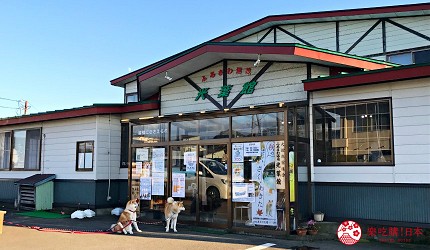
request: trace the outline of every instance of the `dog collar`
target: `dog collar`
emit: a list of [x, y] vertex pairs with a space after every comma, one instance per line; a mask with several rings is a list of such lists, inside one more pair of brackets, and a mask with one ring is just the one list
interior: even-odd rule
[[132, 211], [128, 209], [125, 209], [128, 211], [132, 213], [136, 213], [136, 211]]

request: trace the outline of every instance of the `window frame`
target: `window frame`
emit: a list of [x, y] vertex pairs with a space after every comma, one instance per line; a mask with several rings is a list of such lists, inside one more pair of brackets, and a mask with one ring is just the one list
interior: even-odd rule
[[[129, 93], [125, 94], [125, 104], [135, 103], [139, 102], [139, 97], [137, 92], [131, 92], [133, 93]], [[134, 101], [129, 101], [128, 97], [129, 98], [130, 97], [135, 97], [136, 100]]]
[[[7, 149], [2, 149], [4, 150], [0, 152], [1, 155], [3, 153], [3, 156], [2, 161], [4, 161], [4, 157], [7, 156], [8, 158], [8, 162], [7, 162], [5, 167], [0, 167], [0, 171], [9, 171], [11, 170], [12, 154], [13, 151], [12, 146], [12, 141], [13, 131], [2, 131], [0, 134], [4, 136], [5, 143], [6, 139], [6, 134], [9, 134], [9, 137], [7, 143], [9, 148], [8, 151], [9, 151], [8, 154], [4, 154], [4, 153], [6, 150]], [[0, 164], [3, 164], [3, 162], [0, 162]], [[3, 146], [5, 146], [4, 144]]]
[[[415, 48], [417, 49], [413, 49], [399, 52], [390, 53], [386, 55], [386, 61], [389, 62], [393, 62], [389, 59], [393, 56], [405, 55], [409, 54], [410, 62], [411, 60], [410, 64], [401, 64], [404, 65], [411, 65], [416, 64], [415, 54], [421, 52], [427, 51], [430, 52], [430, 48]], [[426, 63], [430, 63], [430, 61], [428, 62], [423, 62]]]
[[[395, 158], [394, 139], [393, 122], [392, 97], [380, 97], [382, 98], [361, 99], [344, 101], [324, 103], [313, 104], [312, 109], [312, 127], [313, 131], [312, 135], [313, 141], [313, 163], [315, 167], [323, 167], [328, 166], [332, 167], [359, 166], [380, 166], [395, 167]], [[389, 122], [390, 128], [390, 140], [391, 161], [389, 162], [334, 162], [335, 161], [327, 162], [323, 162], [325, 161], [318, 162], [318, 158], [316, 153], [318, 150], [316, 145], [317, 137], [317, 127], [315, 112], [315, 108], [317, 107], [321, 109], [321, 106], [332, 105], [338, 105], [342, 104], [345, 108], [348, 104], [359, 103], [367, 104], [370, 103], [378, 101], [388, 101]]]
[[[10, 143], [11, 149], [10, 156], [9, 169], [12, 171], [39, 171], [41, 170], [41, 166], [42, 158], [41, 160], [42, 144], [42, 130], [39, 126], [39, 128], [37, 128], [19, 129], [11, 131], [11, 136]], [[37, 154], [38, 160], [36, 168], [32, 169], [34, 168], [29, 169], [27, 165], [27, 160], [26, 153], [28, 152], [27, 137], [27, 132], [32, 130], [38, 130], [39, 134], [39, 141], [38, 150]], [[24, 153], [24, 164], [23, 168], [18, 168], [14, 167], [13, 161], [14, 161], [13, 155], [15, 155], [13, 153], [15, 149], [15, 132], [25, 131], [25, 137], [24, 142], [25, 140]]]
[[[76, 156], [75, 171], [80, 172], [89, 172], [93, 171], [94, 167], [94, 153], [95, 145], [94, 140], [89, 140], [85, 141], [77, 141], [76, 146]], [[91, 168], [86, 168], [86, 163], [84, 168], [79, 168], [79, 145], [83, 143], [85, 144], [88, 143], [92, 143], [92, 149]], [[86, 150], [86, 146], [84, 144], [85, 148]], [[87, 153], [85, 149], [85, 154]], [[85, 160], [85, 157], [84, 158]]]

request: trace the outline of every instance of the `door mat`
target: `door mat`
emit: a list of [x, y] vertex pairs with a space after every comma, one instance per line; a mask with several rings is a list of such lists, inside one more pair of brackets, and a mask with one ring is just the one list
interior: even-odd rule
[[41, 218], [51, 219], [70, 218], [70, 215], [57, 213], [45, 211], [30, 211], [28, 212], [24, 212], [16, 213], [16, 215], [32, 217]]

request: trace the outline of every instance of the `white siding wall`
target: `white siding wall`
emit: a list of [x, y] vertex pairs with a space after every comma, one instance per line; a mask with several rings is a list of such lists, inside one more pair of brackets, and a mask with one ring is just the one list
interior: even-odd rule
[[[250, 95], [243, 95], [236, 103], [233, 107], [246, 107], [252, 105], [262, 105], [271, 104], [279, 102], [290, 102], [306, 100], [307, 96], [303, 89], [303, 85], [301, 81], [305, 79], [307, 75], [306, 64], [290, 63], [275, 63], [257, 80], [258, 84], [256, 85], [254, 93]], [[244, 77], [229, 79], [228, 84], [234, 85], [231, 94], [230, 92], [229, 102], [241, 91], [244, 83], [249, 80], [243, 79]], [[257, 74], [260, 69], [265, 65], [262, 63], [256, 68], [253, 67], [253, 74]], [[252, 61], [248, 63], [252, 66]], [[252, 78], [254, 76], [248, 76], [248, 78]], [[276, 92], [276, 96], [272, 94]]]
[[[429, 46], [430, 42], [424, 39], [412, 34], [393, 25], [387, 22], [386, 26], [387, 36], [386, 34], [387, 44], [387, 51], [393, 51], [423, 46]], [[400, 24], [412, 29], [425, 35], [430, 36], [430, 16], [424, 16], [422, 17], [396, 18], [392, 20]]]
[[[252, 35], [239, 40], [236, 42], [242, 42], [257, 43], [269, 30], [270, 29], [265, 29], [267, 30], [264, 30]], [[264, 40], [261, 42], [266, 43], [273, 43], [274, 39], [274, 36], [273, 29], [270, 34], [268, 34]]]
[[[420, 80], [414, 80], [338, 89], [321, 91], [312, 93], [312, 103], [315, 104], [363, 99], [367, 99], [387, 97], [392, 97], [392, 105], [395, 166], [343, 167], [340, 166], [332, 167], [325, 166], [321, 167], [316, 167], [312, 166], [312, 173], [313, 181], [324, 182], [367, 182], [390, 183], [430, 183], [430, 79]], [[310, 163], [313, 165], [313, 158]]]
[[[320, 23], [311, 23], [288, 25], [282, 25], [280, 27], [308, 42], [317, 47], [336, 51], [336, 22], [322, 22]], [[411, 33], [386, 22], [386, 46], [387, 52], [430, 45], [430, 42]], [[344, 21], [339, 21], [339, 46], [340, 52], [345, 52], [373, 25], [379, 20], [374, 18], [370, 20], [362, 19], [364, 20]], [[383, 52], [382, 41], [382, 23], [380, 23], [352, 50], [348, 53], [362, 56], [381, 53]], [[391, 18], [392, 20], [427, 36], [430, 36], [430, 16], [413, 17]], [[277, 30], [277, 43], [303, 43], [295, 39], [279, 30]], [[269, 29], [265, 30], [237, 41], [238, 42], [257, 42]], [[270, 43], [274, 42], [273, 31], [262, 42]], [[375, 59], [386, 59], [384, 57]]]
[[91, 180], [95, 179], [95, 172], [97, 168], [96, 155], [94, 155], [94, 172], [80, 172], [76, 171], [76, 149], [78, 141], [87, 141], [94, 140], [96, 147], [96, 119], [94, 115], [90, 117], [86, 117], [47, 122], [43, 126], [42, 132], [45, 138], [42, 144], [42, 166], [44, 170], [43, 172], [49, 174], [56, 174], [56, 179], [87, 179]]
[[[299, 24], [295, 25], [281, 26], [283, 28], [297, 36], [305, 41], [306, 41], [317, 47], [336, 51], [336, 35], [335, 22], [326, 22], [324, 23], [319, 23]], [[291, 41], [290, 36], [286, 34], [281, 31], [277, 31], [278, 37], [277, 42], [282, 43]], [[294, 43], [303, 43], [295, 39], [294, 39]]]
[[[340, 52], [345, 52], [373, 25], [378, 21], [376, 20], [362, 20], [360, 21], [341, 22], [339, 26], [339, 34], [340, 38], [339, 41]], [[382, 25], [381, 23], [370, 32], [356, 47], [349, 52], [349, 54], [364, 55], [374, 54], [378, 53], [382, 53]]]
[[[292, 63], [275, 63], [258, 79], [258, 83], [253, 94], [247, 95], [243, 95], [232, 108], [246, 107], [252, 105], [262, 105], [271, 104], [279, 102], [290, 102], [306, 100], [307, 96], [303, 89], [303, 85], [301, 81], [305, 79], [307, 75], [306, 64]], [[198, 92], [184, 80], [179, 80], [161, 89], [161, 111], [162, 115], [171, 114], [198, 112], [202, 110], [215, 110], [219, 109], [208, 100], [201, 100], [195, 101]], [[252, 79], [261, 69], [266, 64], [263, 62], [257, 67], [253, 67], [253, 62], [238, 62], [230, 61], [227, 66], [234, 70], [238, 67], [242, 67], [243, 71], [242, 74], [233, 73], [227, 76], [227, 84], [232, 85], [232, 89], [227, 99], [228, 104], [241, 92], [244, 84]], [[220, 91], [222, 84], [222, 76], [217, 75], [212, 79], [208, 77], [208, 81], [201, 83], [201, 75], [209, 76], [210, 72], [216, 72], [223, 67], [221, 63], [193, 75], [190, 78], [202, 88], [210, 88], [208, 92], [222, 107], [222, 98], [217, 97]], [[251, 75], [245, 74], [245, 68], [251, 68]]]
[[[207, 99], [203, 100], [200, 98], [197, 102], [195, 99], [199, 92], [185, 80], [181, 79], [161, 88], [161, 114], [165, 115], [183, 113], [199, 112], [203, 110], [216, 110], [219, 109]], [[222, 98], [218, 99], [217, 96], [222, 85], [222, 76], [218, 76], [218, 71], [223, 68], [222, 63], [220, 63], [190, 76], [189, 78], [201, 88], [210, 88], [208, 94], [222, 104]], [[209, 76], [212, 71], [216, 73], [215, 78], [210, 78]], [[207, 82], [202, 82], [202, 76], [207, 76]]]
[[48, 122], [27, 124], [15, 126], [2, 127], [1, 131], [7, 131], [40, 127], [42, 128], [41, 171], [4, 171], [0, 172], [0, 178], [25, 178], [35, 174], [56, 174], [56, 178], [61, 179], [95, 179], [95, 172], [78, 172], [75, 170], [76, 166], [76, 151], [77, 141], [83, 141], [92, 140], [96, 141], [96, 120], [94, 116], [89, 117], [75, 118]]
[[120, 160], [121, 138], [121, 132], [120, 115], [104, 115], [102, 116], [97, 116], [97, 137], [96, 154], [97, 164], [96, 179], [108, 179], [110, 175], [110, 179], [127, 179], [127, 169], [120, 169]]
[[[41, 170], [42, 171], [0, 171], [0, 178], [25, 178], [35, 174], [56, 174], [56, 179], [85, 179], [92, 180], [108, 178], [109, 156], [109, 132], [110, 134], [110, 151], [111, 179], [127, 179], [127, 169], [120, 169], [120, 140], [121, 136], [120, 119], [120, 115], [112, 115], [110, 118], [110, 131], [109, 128], [109, 114], [102, 116], [95, 116], [75, 118], [39, 123], [27, 124], [16, 126], [1, 127], [0, 132], [22, 129], [38, 128], [42, 128]], [[93, 172], [80, 172], [76, 171], [76, 149], [78, 141], [95, 141]]]

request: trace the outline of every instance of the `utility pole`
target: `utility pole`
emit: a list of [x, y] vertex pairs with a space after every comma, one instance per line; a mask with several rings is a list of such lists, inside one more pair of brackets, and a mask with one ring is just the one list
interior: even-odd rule
[[28, 107], [28, 102], [26, 99], [24, 107], [24, 115], [28, 114], [27, 113]]

